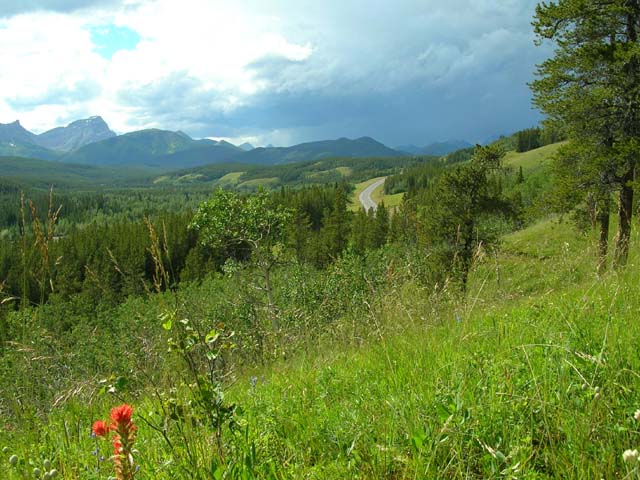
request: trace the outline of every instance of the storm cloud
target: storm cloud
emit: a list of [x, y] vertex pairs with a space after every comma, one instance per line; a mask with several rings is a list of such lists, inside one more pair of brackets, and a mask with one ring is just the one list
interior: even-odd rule
[[[288, 0], [227, 2], [210, 0], [91, 2], [103, 15], [99, 20], [80, 12], [63, 14], [78, 21], [78, 36], [101, 22], [132, 30], [141, 38], [133, 50], [116, 52], [111, 59], [94, 58], [95, 46], [89, 45], [82, 51], [92, 68], [60, 71], [51, 81], [64, 91], [63, 101], [46, 95], [56, 89], [35, 86], [3, 108], [0, 100], [0, 122], [6, 115], [25, 116], [44, 128], [73, 111], [101, 115], [119, 132], [148, 127], [182, 130], [196, 137], [215, 137], [283, 145], [326, 138], [371, 136], [390, 145], [419, 144], [455, 138], [475, 142], [536, 124], [542, 118], [531, 106], [531, 94], [526, 84], [532, 80], [535, 66], [550, 54], [549, 47], [535, 47], [530, 24], [536, 0], [458, 0], [338, 1], [313, 2]], [[89, 2], [30, 2], [68, 13]], [[101, 88], [87, 88], [88, 79], [100, 77]], [[5, 28], [11, 28], [12, 18], [7, 19]], [[3, 3], [0, 14], [8, 12]]]

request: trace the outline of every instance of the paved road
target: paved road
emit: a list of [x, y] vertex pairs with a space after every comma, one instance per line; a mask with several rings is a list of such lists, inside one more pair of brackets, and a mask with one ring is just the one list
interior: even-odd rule
[[382, 185], [385, 181], [386, 177], [384, 177], [368, 186], [366, 189], [361, 192], [359, 196], [359, 200], [366, 212], [371, 208], [376, 209], [377, 205], [371, 197], [371, 195], [375, 189]]

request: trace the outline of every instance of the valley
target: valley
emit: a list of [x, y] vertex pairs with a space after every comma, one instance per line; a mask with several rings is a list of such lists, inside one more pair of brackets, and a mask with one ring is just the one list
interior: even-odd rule
[[253, 2], [136, 0], [0, 2], [0, 258], [0, 480], [95, 480], [640, 479], [640, 290], [640, 202], [637, 195], [640, 152], [640, 1], [461, 2]]

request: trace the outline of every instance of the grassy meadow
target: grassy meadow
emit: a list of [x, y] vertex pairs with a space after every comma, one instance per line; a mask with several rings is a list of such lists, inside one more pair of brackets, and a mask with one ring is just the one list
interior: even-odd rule
[[[134, 407], [136, 478], [299, 479], [639, 478], [639, 465], [623, 461], [623, 451], [640, 448], [640, 422], [633, 418], [640, 406], [640, 269], [640, 242], [635, 228], [628, 268], [596, 278], [594, 239], [555, 217], [548, 217], [522, 230], [505, 235], [496, 256], [478, 250], [465, 295], [447, 286], [438, 290], [419, 281], [422, 255], [411, 256], [390, 246], [361, 260], [345, 256], [325, 272], [281, 267], [273, 277], [281, 324], [275, 331], [254, 320], [239, 297], [247, 282], [233, 283], [218, 275], [171, 291], [127, 300], [115, 311], [104, 313], [100, 326], [78, 325], [65, 339], [57, 340], [35, 325], [55, 313], [53, 307], [28, 309], [10, 318], [23, 324], [28, 333], [2, 363], [3, 385], [14, 384], [15, 397], [5, 398], [0, 433], [0, 479], [55, 478], [106, 479], [113, 475], [110, 444], [91, 435], [92, 421], [106, 418], [111, 407], [126, 402]], [[171, 384], [170, 377], [180, 369], [180, 349], [171, 343], [179, 324], [194, 325], [198, 317], [225, 333], [221, 318], [236, 319], [234, 348], [261, 352], [257, 362], [241, 355], [232, 368], [222, 368], [220, 404], [234, 409], [231, 417], [213, 428], [201, 417], [187, 415], [197, 387], [192, 381]], [[511, 166], [521, 166], [532, 182], [537, 163], [551, 152], [536, 151], [509, 157]], [[36, 379], [46, 379], [46, 393]]]

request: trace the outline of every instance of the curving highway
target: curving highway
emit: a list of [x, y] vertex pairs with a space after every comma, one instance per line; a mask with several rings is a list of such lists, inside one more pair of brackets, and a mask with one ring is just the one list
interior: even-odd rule
[[359, 200], [366, 212], [371, 208], [375, 210], [377, 208], [377, 204], [372, 200], [371, 196], [374, 191], [385, 182], [386, 177], [385, 177], [378, 180], [370, 185], [361, 192], [359, 196]]

